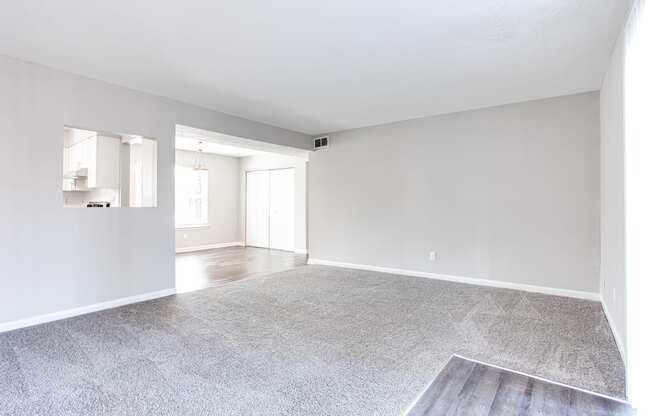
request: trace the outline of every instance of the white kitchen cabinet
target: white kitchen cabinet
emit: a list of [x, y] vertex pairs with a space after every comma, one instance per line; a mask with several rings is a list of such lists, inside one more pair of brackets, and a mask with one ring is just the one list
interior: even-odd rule
[[85, 155], [90, 139], [88, 139], [74, 144], [69, 147], [68, 170], [69, 171], [75, 171], [82, 168], [88, 168], [90, 158]]
[[119, 161], [120, 151], [120, 140], [116, 138], [103, 136], [96, 136], [94, 144], [90, 150], [90, 155], [91, 161], [95, 161], [94, 165], [89, 166], [89, 178], [88, 180], [90, 188], [110, 188], [119, 189], [119, 175], [120, 165]]
[[[101, 188], [119, 188], [119, 169], [120, 139], [95, 134], [91, 136], [77, 140], [64, 149], [64, 162], [66, 166], [64, 177], [64, 190], [83, 190]], [[70, 185], [71, 177], [76, 177], [76, 188]], [[78, 172], [86, 172], [87, 177], [79, 177]]]

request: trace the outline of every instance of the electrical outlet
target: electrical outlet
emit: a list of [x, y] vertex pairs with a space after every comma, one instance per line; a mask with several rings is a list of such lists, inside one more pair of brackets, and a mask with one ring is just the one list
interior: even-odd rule
[[432, 261], [438, 260], [437, 259], [437, 253], [435, 251], [431, 251], [429, 254], [429, 260]]

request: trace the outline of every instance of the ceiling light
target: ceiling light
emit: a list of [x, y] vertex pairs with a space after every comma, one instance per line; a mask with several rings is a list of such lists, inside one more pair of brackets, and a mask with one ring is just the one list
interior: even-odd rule
[[193, 166], [193, 170], [198, 171], [207, 171], [208, 169], [205, 164], [204, 162], [202, 145], [203, 141], [199, 141], [198, 144], [198, 148], [197, 152], [199, 153], [197, 157]]

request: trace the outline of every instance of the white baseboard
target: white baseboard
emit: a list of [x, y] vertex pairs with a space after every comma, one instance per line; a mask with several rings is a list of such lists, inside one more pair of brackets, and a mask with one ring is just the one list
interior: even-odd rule
[[600, 300], [601, 302], [603, 310], [613, 335], [618, 349], [624, 364], [627, 364], [625, 351], [624, 344], [618, 332], [614, 330], [615, 326], [612, 318], [602, 296]]
[[0, 333], [27, 327], [77, 316], [108, 309], [172, 295], [176, 293], [176, 289], [172, 288], [113, 300], [80, 307], [32, 317], [8, 322], [0, 323]]
[[307, 249], [295, 248], [294, 251], [295, 253], [300, 254], [307, 254]]
[[206, 245], [176, 248], [176, 253], [184, 253], [198, 251], [230, 247], [239, 246], [243, 246], [246, 244], [243, 242], [229, 242], [225, 243], [219, 243]]
[[476, 278], [448, 275], [429, 272], [374, 266], [310, 258], [308, 258], [308, 264], [333, 266], [338, 267], [354, 269], [374, 271], [385, 273], [428, 278], [447, 281], [477, 285], [509, 289], [575, 298], [596, 301], [601, 301], [599, 293], [588, 292], [531, 285], [509, 282]]

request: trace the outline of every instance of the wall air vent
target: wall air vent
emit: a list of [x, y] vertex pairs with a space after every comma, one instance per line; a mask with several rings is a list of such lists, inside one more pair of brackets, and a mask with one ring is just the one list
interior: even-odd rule
[[323, 136], [314, 139], [314, 149], [316, 150], [320, 150], [328, 147], [329, 143], [329, 136]]

